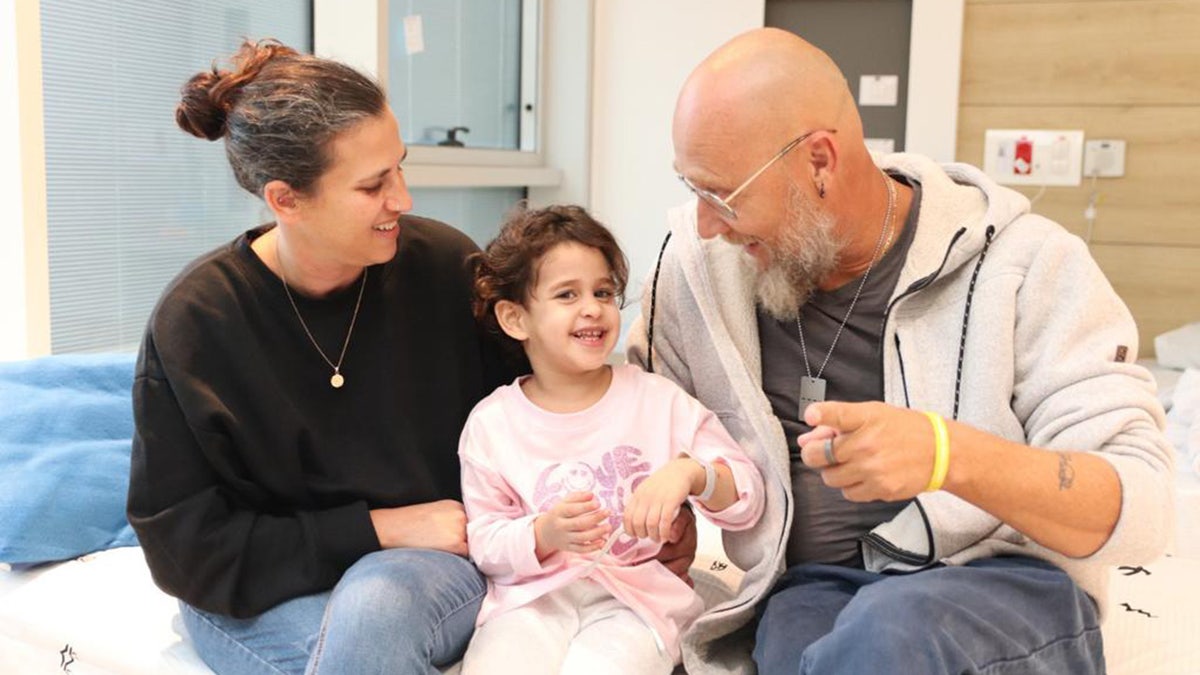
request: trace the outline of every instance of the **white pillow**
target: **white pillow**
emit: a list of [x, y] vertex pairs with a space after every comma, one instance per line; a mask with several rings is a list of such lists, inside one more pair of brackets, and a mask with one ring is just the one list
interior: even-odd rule
[[1155, 351], [1158, 362], [1165, 367], [1180, 369], [1191, 368], [1200, 368], [1200, 322], [1195, 322], [1159, 335], [1155, 339]]

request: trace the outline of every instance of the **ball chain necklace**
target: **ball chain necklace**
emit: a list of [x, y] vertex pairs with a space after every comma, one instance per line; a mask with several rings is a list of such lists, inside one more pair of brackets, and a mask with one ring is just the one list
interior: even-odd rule
[[[359, 292], [344, 342], [336, 364], [330, 360], [321, 348], [306, 324], [291, 293], [283, 270], [283, 266], [280, 261], [280, 275], [286, 295], [304, 331], [312, 344], [324, 361], [334, 370], [329, 382], [334, 389], [340, 389], [345, 383], [345, 378], [340, 371], [356, 321], [366, 285], [368, 269], [364, 267]], [[275, 255], [279, 258], [277, 242]]]
[[[796, 318], [796, 326], [802, 350], [806, 376], [801, 378], [799, 409], [799, 419], [803, 422], [806, 409], [811, 404], [825, 400], [827, 382], [822, 376], [840, 337], [849, 319], [885, 244], [885, 237], [892, 229], [892, 219], [896, 198], [895, 184], [886, 174], [881, 171], [888, 193], [888, 202], [880, 234], [873, 252], [871, 261], [858, 286], [846, 314], [836, 332], [829, 349], [815, 376], [812, 373], [806, 347], [799, 312]], [[892, 237], [886, 236], [889, 244]]]

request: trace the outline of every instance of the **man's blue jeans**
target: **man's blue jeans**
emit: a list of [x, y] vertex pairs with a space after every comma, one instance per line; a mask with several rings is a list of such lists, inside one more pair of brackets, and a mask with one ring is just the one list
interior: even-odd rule
[[1020, 674], [1104, 673], [1101, 635], [1095, 603], [1060, 569], [1048, 562], [1022, 557], [980, 559], [964, 566], [943, 566], [908, 575], [885, 575], [830, 565], [796, 565], [785, 572], [767, 601], [760, 605], [754, 659], [761, 675], [809, 673], [908, 673], [931, 675], [941, 673]]
[[457, 555], [424, 549], [391, 549], [366, 555], [350, 568], [332, 591], [293, 599], [250, 619], [235, 619], [198, 610], [181, 602], [181, 614], [192, 643], [205, 663], [219, 674], [341, 674], [439, 673], [436, 667], [459, 661], [473, 632], [475, 619], [486, 590], [485, 580], [471, 562]]

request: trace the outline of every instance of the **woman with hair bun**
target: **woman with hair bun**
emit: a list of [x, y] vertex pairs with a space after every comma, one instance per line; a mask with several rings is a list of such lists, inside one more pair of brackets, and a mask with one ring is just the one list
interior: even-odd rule
[[[203, 139], [222, 140], [238, 184], [264, 202], [274, 218], [192, 262], [164, 291], [144, 335], [133, 391], [135, 423], [128, 512], [157, 585], [179, 599], [184, 625], [201, 658], [218, 673], [427, 673], [461, 658], [487, 587], [468, 559], [457, 447], [464, 420], [477, 401], [518, 374], [472, 317], [473, 269], [467, 260], [479, 250], [466, 236], [441, 223], [407, 214], [413, 204], [400, 166], [407, 153], [384, 93], [375, 82], [341, 63], [302, 54], [274, 41], [243, 44], [230, 69], [200, 72], [184, 85], [175, 118], [182, 129]], [[683, 542], [658, 556], [683, 575], [695, 550], [693, 521], [685, 518]]]
[[217, 672], [435, 672], [431, 665], [455, 662], [469, 638], [485, 583], [467, 559], [456, 447], [463, 421], [476, 401], [513, 375], [502, 367], [494, 344], [477, 329], [471, 313], [471, 271], [463, 262], [477, 249], [467, 237], [439, 222], [404, 214], [413, 206], [400, 166], [407, 150], [378, 84], [343, 64], [310, 56], [270, 41], [243, 45], [229, 70], [202, 71], [185, 84], [175, 116], [180, 127], [200, 138], [223, 141], [238, 184], [266, 202], [274, 222], [250, 230], [192, 263], [166, 288], [145, 333], [133, 390], [136, 422], [128, 511], [157, 585], [179, 598], [185, 627], [202, 658]]

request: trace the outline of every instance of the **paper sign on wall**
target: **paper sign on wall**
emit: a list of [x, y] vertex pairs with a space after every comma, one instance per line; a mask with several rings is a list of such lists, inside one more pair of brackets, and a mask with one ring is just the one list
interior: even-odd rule
[[859, 94], [859, 106], [896, 106], [898, 102], [899, 75], [862, 75], [860, 79]]
[[403, 22], [406, 52], [410, 55], [422, 52], [424, 51], [423, 28], [422, 17], [419, 15], [410, 15], [403, 18]]
[[865, 144], [868, 150], [877, 154], [890, 154], [895, 152], [895, 139], [891, 138], [864, 138]]

